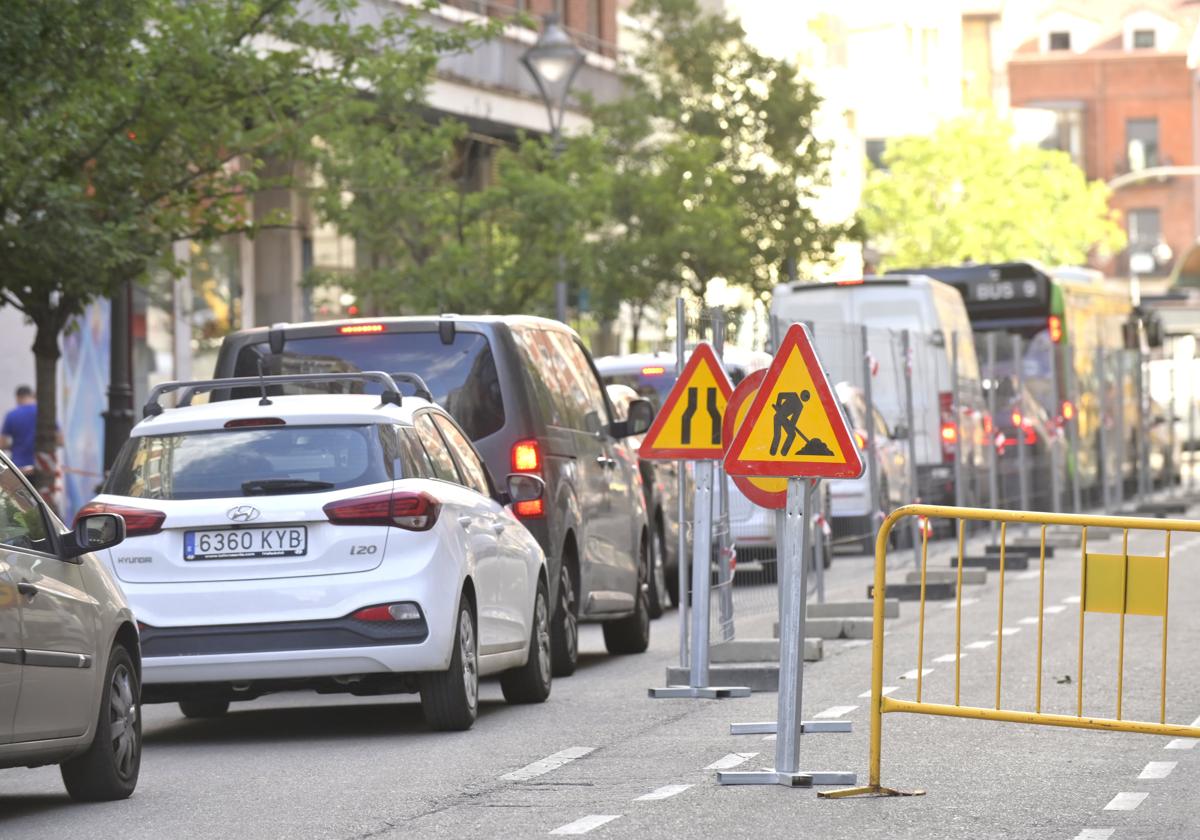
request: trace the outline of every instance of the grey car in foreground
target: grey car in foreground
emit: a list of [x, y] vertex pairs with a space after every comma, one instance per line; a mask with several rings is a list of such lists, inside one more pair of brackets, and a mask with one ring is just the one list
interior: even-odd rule
[[118, 515], [103, 513], [81, 517], [73, 530], [65, 527], [10, 461], [0, 454], [0, 768], [59, 764], [67, 792], [78, 801], [126, 799], [136, 787], [141, 759], [140, 662], [138, 635], [133, 615], [109, 571], [92, 552], [116, 545], [125, 537], [125, 521]]

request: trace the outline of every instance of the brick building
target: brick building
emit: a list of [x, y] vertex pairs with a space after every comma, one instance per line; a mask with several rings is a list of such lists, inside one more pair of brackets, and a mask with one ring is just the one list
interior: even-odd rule
[[[1195, 71], [1188, 57], [1200, 14], [1200, 6], [1176, 0], [1093, 0], [1048, 5], [1038, 19], [1035, 33], [1014, 53], [1007, 66], [1012, 107], [1039, 109], [1047, 116], [1044, 146], [1069, 152], [1090, 178], [1106, 181], [1161, 166], [1196, 164], [1198, 107]], [[1114, 190], [1110, 204], [1120, 212], [1130, 243], [1123, 252], [1096, 265], [1110, 274], [1164, 276], [1200, 236], [1200, 180], [1188, 177], [1153, 177], [1133, 181]]]

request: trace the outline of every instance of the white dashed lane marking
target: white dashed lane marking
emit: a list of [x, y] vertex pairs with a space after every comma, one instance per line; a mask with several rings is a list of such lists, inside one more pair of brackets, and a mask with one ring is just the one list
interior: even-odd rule
[[740, 765], [750, 759], [758, 755], [757, 751], [752, 753], [732, 753], [727, 755], [705, 767], [706, 770], [726, 770]]
[[816, 714], [814, 718], [823, 719], [829, 719], [841, 717], [852, 712], [859, 707], [855, 705], [844, 705], [842, 706], [834, 706], [824, 710]]
[[515, 781], [525, 781], [542, 775], [565, 765], [594, 751], [593, 747], [571, 747], [553, 754], [500, 777], [502, 780]]
[[[963, 598], [960, 604], [964, 607], [978, 603], [980, 599], [974, 598]], [[957, 604], [954, 602], [943, 604], [942, 609], [951, 610], [957, 609]]]
[[1191, 750], [1195, 748], [1198, 742], [1197, 739], [1189, 738], [1177, 738], [1170, 741], [1165, 745], [1164, 749], [1173, 750]]
[[[1060, 604], [1061, 605], [1054, 605], [1048, 606], [1044, 608], [1043, 612], [1047, 614], [1057, 614], [1065, 611], [1066, 607]], [[1076, 597], [1076, 603], [1078, 600]]]
[[1019, 624], [1026, 625], [1035, 625], [1039, 623], [1039, 617], [1035, 616], [1028, 616], [1020, 619]]
[[675, 784], [661, 787], [651, 792], [638, 797], [633, 801], [654, 801], [666, 799], [682, 793], [693, 786], [689, 784]]
[[1139, 780], [1163, 779], [1170, 775], [1177, 765], [1176, 761], [1152, 761], [1147, 764], [1138, 777]]
[[[900, 679], [907, 680], [916, 680], [918, 677], [918, 671], [915, 668], [901, 675]], [[933, 669], [922, 669], [921, 674], [922, 677], [927, 676], [933, 672]]]
[[994, 641], [988, 640], [982, 640], [967, 644], [965, 647], [976, 650], [983, 650], [995, 644]]
[[1144, 792], [1119, 792], [1104, 808], [1104, 810], [1113, 811], [1130, 811], [1135, 809], [1148, 797], [1148, 793]]
[[[932, 660], [935, 663], [951, 663], [956, 661], [956, 654], [945, 654], [937, 657]], [[963, 653], [959, 655], [964, 658], [969, 654]]]
[[580, 835], [585, 834], [620, 817], [620, 815], [588, 815], [572, 822], [556, 828], [548, 833], [554, 835]]
[[1074, 595], [1062, 599], [1062, 603], [1067, 605], [1076, 604], [1080, 604], [1080, 596]]
[[[881, 694], [884, 696], [888, 696], [898, 690], [898, 687], [892, 686], [886, 686], [882, 688]], [[870, 699], [872, 691], [868, 689], [857, 696], [861, 699]]]
[[[1015, 635], [1021, 632], [1019, 627], [1004, 627], [1001, 632], [1005, 637]], [[995, 636], [997, 635], [997, 631], [992, 631], [990, 635]]]
[[1089, 828], [1081, 831], [1073, 840], [1107, 840], [1113, 836], [1115, 829], [1103, 828]]

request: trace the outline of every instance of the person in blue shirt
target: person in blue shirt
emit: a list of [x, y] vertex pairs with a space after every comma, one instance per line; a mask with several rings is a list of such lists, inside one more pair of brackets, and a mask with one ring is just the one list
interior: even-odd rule
[[11, 456], [15, 465], [24, 472], [31, 473], [34, 467], [34, 448], [37, 414], [37, 404], [33, 389], [27, 385], [21, 385], [16, 390], [15, 394], [17, 406], [6, 414], [0, 432], [0, 448], [11, 450]]

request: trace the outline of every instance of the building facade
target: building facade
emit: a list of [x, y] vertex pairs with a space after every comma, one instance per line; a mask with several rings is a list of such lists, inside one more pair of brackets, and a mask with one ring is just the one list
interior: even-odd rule
[[1117, 255], [1098, 255], [1094, 264], [1108, 275], [1162, 277], [1170, 273], [1176, 260], [1200, 237], [1198, 181], [1195, 177], [1140, 177], [1161, 167], [1197, 164], [1197, 76], [1189, 55], [1200, 8], [1175, 0], [1050, 4], [1007, 64], [1012, 107], [1043, 113], [1041, 145], [1068, 152], [1090, 178], [1109, 182], [1115, 187], [1109, 203], [1120, 212], [1129, 245]]

